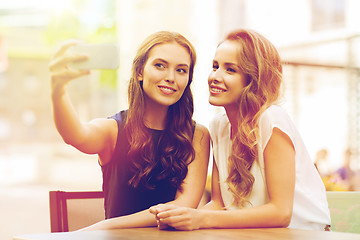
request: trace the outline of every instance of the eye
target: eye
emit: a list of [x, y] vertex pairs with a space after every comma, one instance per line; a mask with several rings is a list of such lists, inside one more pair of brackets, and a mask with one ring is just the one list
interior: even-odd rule
[[213, 62], [213, 67], [212, 65], [213, 70], [217, 70], [219, 68], [218, 64], [214, 63]]
[[233, 68], [227, 68], [228, 73], [229, 72], [231, 72], [235, 73], [237, 71]]
[[157, 68], [161, 69], [165, 68], [164, 64], [160, 63], [156, 63], [153, 65]]
[[187, 69], [183, 68], [180, 68], [176, 70], [180, 73], [187, 73]]

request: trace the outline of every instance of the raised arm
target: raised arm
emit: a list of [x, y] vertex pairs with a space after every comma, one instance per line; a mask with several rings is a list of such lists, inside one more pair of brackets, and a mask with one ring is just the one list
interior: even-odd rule
[[49, 65], [51, 81], [51, 96], [53, 108], [54, 121], [57, 129], [65, 142], [73, 146], [84, 153], [93, 154], [97, 153], [101, 155], [108, 151], [107, 146], [111, 146], [112, 137], [111, 133], [113, 128], [117, 129], [116, 123], [114, 120], [102, 119], [97, 119], [87, 123], [82, 123], [79, 118], [71, 102], [66, 90], [66, 85], [73, 80], [90, 74], [89, 70], [70, 69], [69, 64], [73, 62], [86, 60], [88, 56], [81, 55], [69, 54], [67, 50], [72, 46], [78, 43], [74, 41], [70, 41], [63, 44], [54, 55], [51, 59]]

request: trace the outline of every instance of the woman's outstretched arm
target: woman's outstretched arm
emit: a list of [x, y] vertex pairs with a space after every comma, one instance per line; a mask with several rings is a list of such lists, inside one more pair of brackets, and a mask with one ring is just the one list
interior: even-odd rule
[[103, 119], [96, 119], [88, 123], [81, 122], [66, 91], [66, 87], [69, 82], [75, 79], [89, 75], [90, 71], [84, 70], [72, 69], [69, 65], [74, 62], [87, 60], [86, 55], [70, 54], [68, 53], [68, 49], [79, 43], [74, 41], [69, 41], [60, 46], [50, 61], [49, 66], [51, 81], [51, 97], [53, 109], [54, 122], [58, 131], [66, 143], [73, 146], [84, 153], [93, 154], [104, 154], [104, 152], [109, 151], [114, 141], [115, 136], [111, 133], [116, 133], [117, 126], [115, 120]]

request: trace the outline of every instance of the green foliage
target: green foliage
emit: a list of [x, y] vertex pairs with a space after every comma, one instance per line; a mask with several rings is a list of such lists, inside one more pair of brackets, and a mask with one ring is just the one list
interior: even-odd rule
[[113, 89], [116, 89], [117, 81], [117, 71], [115, 70], [99, 70], [101, 71], [99, 81], [100, 81], [100, 85], [106, 87]]
[[[115, 0], [101, 1], [101, 9], [97, 8], [99, 2], [88, 0], [72, 0], [72, 8], [53, 15], [49, 23], [44, 32], [45, 42], [51, 46], [57, 45], [69, 39], [77, 39], [82, 40], [88, 43], [113, 43], [117, 42], [117, 34], [115, 14], [116, 10], [116, 5]], [[101, 71], [99, 79], [100, 85], [105, 87], [116, 88], [117, 74], [117, 70], [99, 70]], [[99, 20], [94, 22], [94, 18]], [[94, 16], [101, 16], [97, 18]]]
[[87, 42], [92, 43], [104, 43], [106, 42], [113, 43], [117, 41], [117, 32], [116, 25], [114, 21], [108, 21], [108, 22], [101, 25], [93, 32], [87, 34], [86, 39]]
[[77, 39], [81, 38], [81, 34], [80, 31], [81, 27], [80, 22], [77, 16], [70, 12], [65, 12], [58, 16], [54, 16], [50, 21], [47, 27], [44, 32], [44, 36], [46, 41], [49, 45], [53, 45], [66, 40], [71, 39]]

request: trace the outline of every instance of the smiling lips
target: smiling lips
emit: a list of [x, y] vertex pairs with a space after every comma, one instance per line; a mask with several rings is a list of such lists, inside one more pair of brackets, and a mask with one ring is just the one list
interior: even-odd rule
[[225, 92], [226, 90], [219, 87], [214, 86], [210, 86], [210, 94], [219, 94]]
[[159, 89], [165, 94], [171, 94], [177, 91], [173, 88], [165, 86], [159, 86]]
[[[173, 88], [165, 86], [159, 86], [159, 88], [162, 92], [166, 94], [170, 94], [174, 92], [175, 92], [177, 91]], [[212, 86], [210, 86], [210, 93], [213, 94], [218, 94], [226, 91], [227, 90], [218, 87]]]

